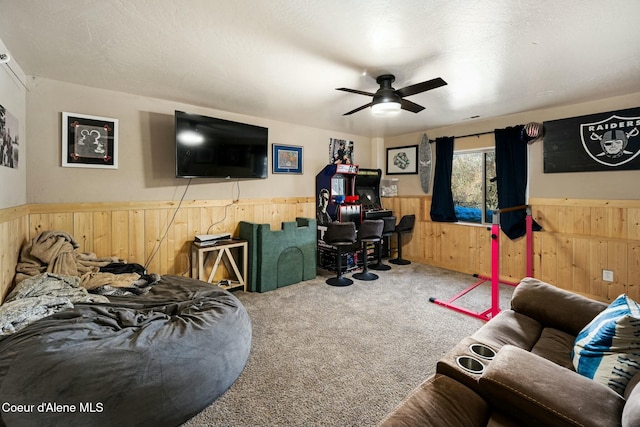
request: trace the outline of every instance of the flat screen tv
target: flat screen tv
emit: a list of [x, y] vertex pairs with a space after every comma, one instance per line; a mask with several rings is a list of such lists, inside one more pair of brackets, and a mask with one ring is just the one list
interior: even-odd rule
[[229, 179], [242, 178], [267, 179], [268, 163], [268, 129], [263, 127], [177, 111], [175, 111], [176, 169], [176, 177], [183, 178], [224, 178]]

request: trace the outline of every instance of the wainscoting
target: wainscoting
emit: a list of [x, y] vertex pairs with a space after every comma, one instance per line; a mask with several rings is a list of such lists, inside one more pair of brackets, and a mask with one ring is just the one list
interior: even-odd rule
[[[543, 231], [534, 233], [533, 250], [533, 273], [535, 277], [565, 289], [584, 294], [603, 301], [610, 301], [625, 291], [632, 299], [640, 300], [640, 201], [632, 200], [608, 201], [602, 200], [530, 199], [533, 217], [543, 227]], [[424, 263], [471, 274], [491, 275], [491, 244], [490, 231], [485, 226], [432, 222], [429, 215], [431, 200], [430, 196], [385, 198], [382, 202], [387, 209], [392, 209], [398, 217], [408, 213], [416, 213], [417, 219], [415, 230], [411, 237], [404, 239], [403, 256]], [[502, 279], [517, 281], [526, 274], [526, 251], [524, 238], [511, 241], [502, 233], [500, 243], [500, 271]], [[602, 269], [613, 270], [614, 282], [607, 282], [602, 280]]]
[[28, 241], [29, 232], [28, 227], [29, 213], [28, 206], [20, 206], [11, 208], [0, 210], [0, 302], [3, 301], [12, 286], [21, 247]]
[[[270, 224], [272, 230], [279, 230], [283, 221], [294, 221], [296, 217], [315, 217], [315, 197], [274, 199], [249, 199], [233, 203], [227, 200], [199, 201], [184, 201], [177, 211], [177, 202], [104, 203], [28, 205], [0, 210], [0, 298], [4, 297], [11, 287], [20, 250], [23, 245], [43, 230], [57, 230], [69, 232], [79, 242], [81, 252], [92, 252], [99, 256], [117, 256], [127, 261], [146, 265], [149, 271], [161, 274], [186, 274], [189, 270], [189, 245], [195, 234], [227, 232], [237, 235], [239, 221]], [[534, 233], [534, 276], [557, 286], [609, 302], [623, 292], [640, 301], [640, 201], [630, 200], [615, 201], [593, 200], [531, 199], [533, 217], [543, 227], [543, 231]], [[384, 207], [393, 210], [398, 219], [404, 214], [416, 214], [416, 225], [413, 233], [404, 237], [403, 258], [470, 274], [491, 275], [491, 232], [484, 226], [431, 222], [429, 215], [431, 196], [408, 196], [404, 197], [383, 198]], [[500, 272], [503, 279], [517, 281], [525, 275], [526, 255], [524, 238], [512, 241], [502, 234], [500, 242]], [[614, 282], [602, 281], [602, 269], [613, 270]]]
[[[534, 244], [535, 261], [534, 266], [535, 276], [540, 279], [577, 292], [597, 297], [605, 301], [611, 301], [624, 291], [635, 300], [640, 301], [640, 201], [634, 200], [623, 201], [544, 199], [532, 199], [531, 203], [533, 207], [533, 215], [546, 232], [537, 234]], [[602, 281], [602, 269], [612, 270], [614, 274], [614, 282]]]
[[199, 201], [184, 201], [178, 210], [178, 202], [103, 203], [29, 205], [0, 211], [1, 270], [0, 295], [3, 300], [11, 287], [20, 250], [23, 245], [43, 231], [56, 230], [68, 232], [74, 237], [80, 246], [78, 251], [95, 253], [99, 257], [114, 256], [147, 266], [148, 271], [161, 274], [186, 274], [190, 271], [189, 256], [189, 247], [194, 235], [228, 232], [238, 236], [238, 225], [240, 221], [270, 224], [272, 230], [279, 230], [283, 221], [294, 221], [296, 217], [315, 217], [315, 197], [268, 199], [250, 199], [233, 202], [229, 200]]

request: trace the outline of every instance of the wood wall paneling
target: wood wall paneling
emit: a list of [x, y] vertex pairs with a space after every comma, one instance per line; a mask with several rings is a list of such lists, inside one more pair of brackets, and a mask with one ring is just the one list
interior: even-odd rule
[[[179, 210], [176, 202], [107, 203], [32, 205], [0, 210], [0, 297], [4, 297], [11, 287], [20, 250], [25, 243], [45, 230], [58, 230], [70, 233], [79, 243], [81, 252], [94, 252], [98, 257], [113, 256], [143, 265], [148, 262], [148, 271], [162, 274], [188, 274], [190, 267], [189, 250], [191, 241], [196, 234], [227, 232], [237, 235], [239, 221], [268, 223], [273, 230], [281, 229], [281, 223], [300, 217], [315, 217], [315, 197], [296, 198], [190, 201], [183, 202]], [[544, 199], [531, 199], [530, 203], [535, 220], [543, 226], [543, 231], [534, 233], [533, 250], [534, 276], [557, 286], [608, 302], [624, 291], [635, 299], [640, 299], [640, 201]], [[470, 274], [491, 275], [491, 233], [487, 226], [431, 222], [429, 212], [432, 198], [426, 195], [383, 198], [383, 205], [394, 212], [398, 220], [405, 214], [416, 214], [416, 225], [412, 234], [403, 236], [403, 256], [412, 260]], [[526, 250], [524, 237], [513, 241], [500, 235], [500, 275], [503, 280], [518, 281], [526, 274]], [[602, 268], [614, 271], [614, 282], [602, 281]], [[476, 280], [470, 276], [470, 284]]]
[[[610, 301], [623, 292], [633, 295], [640, 295], [640, 248], [640, 201], [630, 200], [596, 200], [536, 199], [530, 201], [534, 218], [544, 229], [534, 233], [533, 242], [533, 272], [535, 277], [563, 288], [587, 295], [603, 301]], [[485, 227], [466, 224], [436, 223], [430, 221], [430, 197], [426, 196], [383, 198], [384, 207], [393, 210], [398, 219], [405, 214], [413, 213], [417, 215], [418, 221], [414, 235], [403, 250], [403, 255], [409, 259], [463, 272], [491, 276], [491, 238]], [[512, 241], [501, 234], [500, 241], [500, 279], [519, 281], [526, 273], [526, 244], [523, 238]], [[614, 270], [614, 282], [606, 282], [602, 280], [602, 269]]]
[[21, 248], [29, 241], [29, 226], [28, 207], [23, 206], [0, 210], [0, 303], [2, 302], [11, 289], [15, 275], [16, 266], [18, 261]]
[[[129, 262], [145, 265], [149, 272], [161, 274], [190, 274], [190, 244], [196, 234], [206, 234], [227, 232], [237, 236], [239, 221], [268, 223], [274, 231], [281, 229], [282, 222], [294, 220], [298, 216], [315, 218], [315, 198], [303, 198], [253, 199], [237, 201], [218, 200], [210, 201], [186, 201], [179, 207], [176, 202], [108, 203], [34, 205], [23, 207], [21, 211], [14, 209], [0, 211], [1, 228], [3, 242], [14, 241], [9, 231], [15, 228], [20, 229], [13, 221], [22, 221], [25, 235], [12, 246], [7, 244], [3, 248], [2, 268], [5, 273], [2, 277], [2, 295], [6, 294], [6, 289], [10, 287], [15, 273], [19, 250], [26, 241], [34, 238], [44, 230], [57, 230], [69, 233], [79, 244], [78, 251], [95, 253], [99, 257], [116, 257]], [[220, 275], [226, 274], [223, 266]]]
[[628, 208], [627, 211], [627, 238], [630, 240], [640, 240], [640, 208]]
[[640, 301], [640, 242], [629, 242], [627, 250], [628, 261], [627, 264], [627, 276], [628, 280], [627, 287], [627, 294], [636, 301]]

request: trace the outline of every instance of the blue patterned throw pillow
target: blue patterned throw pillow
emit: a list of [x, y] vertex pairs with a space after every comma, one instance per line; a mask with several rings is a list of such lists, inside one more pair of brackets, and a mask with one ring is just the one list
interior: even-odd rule
[[603, 311], [594, 318], [577, 336], [572, 354], [573, 364], [577, 372], [609, 387], [623, 396], [628, 381], [640, 370], [640, 305], [623, 294], [617, 298]]

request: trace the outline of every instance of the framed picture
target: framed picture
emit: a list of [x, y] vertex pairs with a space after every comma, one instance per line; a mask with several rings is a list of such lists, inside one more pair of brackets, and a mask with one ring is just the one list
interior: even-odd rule
[[330, 138], [329, 151], [329, 164], [354, 164], [354, 142], [335, 138]]
[[273, 154], [272, 158], [273, 164], [273, 173], [286, 173], [303, 174], [303, 148], [299, 146], [290, 146], [273, 144]]
[[118, 169], [118, 119], [63, 112], [62, 117], [62, 167], [76, 167]]
[[0, 165], [10, 168], [18, 169], [20, 156], [19, 153], [19, 144], [20, 140], [19, 131], [20, 128], [18, 119], [14, 116], [2, 105], [0, 105]]
[[386, 159], [386, 175], [412, 174], [418, 174], [418, 145], [408, 146], [387, 148]]

